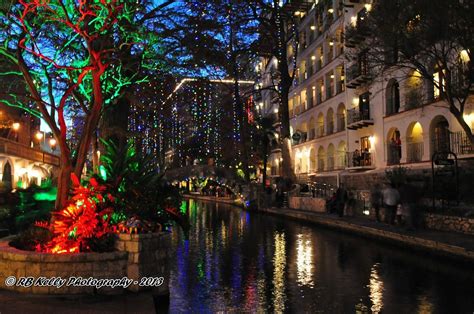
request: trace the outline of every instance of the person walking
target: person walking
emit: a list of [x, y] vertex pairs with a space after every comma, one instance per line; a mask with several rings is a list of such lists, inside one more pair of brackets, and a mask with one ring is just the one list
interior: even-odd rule
[[388, 216], [388, 221], [392, 226], [393, 224], [394, 226], [397, 207], [400, 201], [400, 195], [399, 193], [392, 184], [387, 184], [385, 189], [382, 192], [384, 208], [386, 209], [386, 216]]
[[346, 205], [347, 197], [347, 192], [345, 189], [343, 184], [341, 183], [338, 188], [336, 192], [336, 210], [339, 217], [343, 217], [345, 205]]
[[375, 212], [375, 217], [377, 222], [381, 222], [380, 215], [380, 208], [382, 205], [382, 191], [381, 187], [379, 183], [377, 183], [372, 187], [371, 191], [370, 198], [371, 205]]

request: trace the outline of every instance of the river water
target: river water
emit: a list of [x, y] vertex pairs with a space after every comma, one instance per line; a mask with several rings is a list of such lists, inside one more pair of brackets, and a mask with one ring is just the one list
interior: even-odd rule
[[182, 208], [187, 210], [192, 226], [188, 240], [180, 230], [173, 232], [173, 244], [176, 260], [172, 260], [170, 285], [171, 293], [170, 313], [193, 312], [205, 313], [226, 312], [259, 312], [324, 313], [355, 313], [356, 307], [362, 302], [373, 313], [474, 313], [474, 274], [472, 268], [444, 261], [437, 262], [435, 258], [346, 234], [291, 220], [255, 213], [249, 213], [233, 206], [189, 200]]

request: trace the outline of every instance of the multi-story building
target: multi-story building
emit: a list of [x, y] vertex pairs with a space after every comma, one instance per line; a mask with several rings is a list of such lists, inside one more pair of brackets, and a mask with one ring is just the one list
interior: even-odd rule
[[[370, 72], [367, 58], [361, 55], [353, 61], [348, 58], [350, 51], [365, 38], [345, 36], [351, 28], [364, 27], [364, 19], [370, 12], [372, 5], [370, 0], [318, 1], [307, 11], [298, 11], [299, 48], [295, 64], [292, 45], [288, 46], [288, 55], [291, 60], [290, 67], [296, 64], [296, 74], [289, 101], [293, 164], [296, 174], [301, 181], [329, 181], [335, 184], [340, 175], [365, 172], [382, 172], [388, 167], [395, 165], [426, 168], [431, 167], [431, 158], [434, 152], [448, 149], [457, 154], [458, 158], [474, 157], [474, 149], [457, 121], [443, 102], [442, 92], [421, 77], [417, 72], [403, 73], [406, 79], [401, 80], [399, 70], [386, 70], [383, 77], [375, 79]], [[257, 106], [265, 115], [278, 113], [278, 98], [276, 92], [266, 88], [271, 85], [272, 74], [275, 70], [276, 59], [263, 59], [258, 66], [260, 80], [256, 83], [261, 89], [261, 100], [257, 100]], [[276, 149], [269, 159], [271, 164], [269, 175], [279, 175], [280, 153]], [[468, 103], [465, 120], [474, 128], [474, 107]]]
[[[59, 152], [56, 141], [50, 133], [40, 131], [40, 119], [22, 109], [18, 108], [19, 103], [25, 104], [27, 100], [14, 95], [25, 95], [23, 86], [15, 75], [5, 75], [0, 81], [0, 90], [2, 95], [0, 99], [0, 180], [2, 183], [2, 188], [14, 188], [17, 186], [24, 188], [32, 184], [41, 184], [42, 180], [52, 177], [59, 166], [60, 161], [58, 156]], [[7, 66], [0, 61], [0, 66]]]

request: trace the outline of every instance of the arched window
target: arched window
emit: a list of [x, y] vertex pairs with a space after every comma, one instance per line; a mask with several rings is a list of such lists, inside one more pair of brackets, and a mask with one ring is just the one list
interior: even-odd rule
[[399, 86], [398, 82], [394, 79], [392, 79], [388, 82], [386, 90], [386, 114], [389, 115], [396, 113], [398, 113], [400, 109], [400, 95]]

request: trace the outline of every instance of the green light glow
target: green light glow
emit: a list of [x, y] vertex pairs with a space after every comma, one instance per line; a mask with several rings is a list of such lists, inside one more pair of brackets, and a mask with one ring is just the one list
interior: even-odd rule
[[52, 188], [48, 191], [35, 193], [33, 196], [34, 200], [39, 201], [56, 201], [57, 189], [55, 186], [54, 188]]
[[100, 165], [99, 168], [99, 173], [101, 177], [104, 181], [107, 181], [107, 172], [104, 166], [102, 165]]
[[186, 202], [184, 199], [181, 203], [180, 210], [180, 212], [184, 214], [185, 212], [186, 214]]

